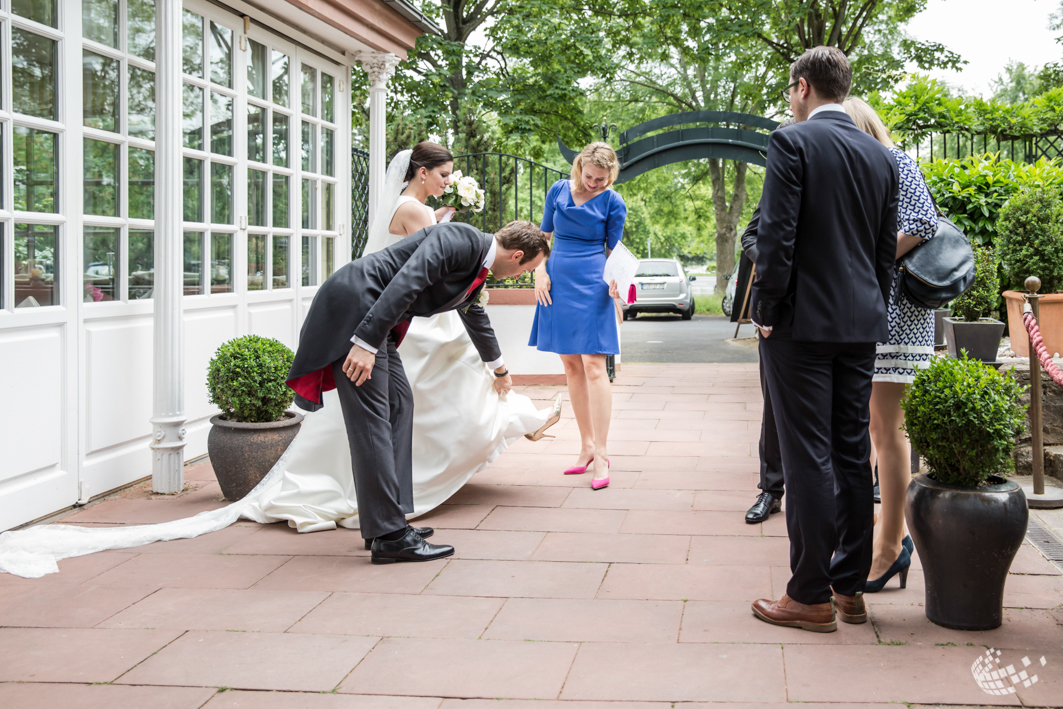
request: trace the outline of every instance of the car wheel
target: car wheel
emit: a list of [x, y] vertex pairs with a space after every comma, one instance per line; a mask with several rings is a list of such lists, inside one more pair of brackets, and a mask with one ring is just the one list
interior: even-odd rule
[[723, 312], [726, 316], [730, 317], [732, 314], [732, 299], [725, 296], [722, 301], [721, 306]]
[[691, 303], [691, 308], [681, 311], [682, 320], [691, 320], [693, 316], [695, 307]]
[[623, 312], [623, 320], [625, 321], [633, 319], [634, 315], [633, 311], [626, 310], [624, 311]]

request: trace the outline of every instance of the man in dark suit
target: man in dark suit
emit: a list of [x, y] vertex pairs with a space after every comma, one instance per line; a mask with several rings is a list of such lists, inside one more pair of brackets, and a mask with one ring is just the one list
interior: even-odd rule
[[533, 270], [550, 251], [546, 236], [531, 222], [511, 222], [494, 235], [485, 234], [467, 224], [452, 222], [430, 226], [390, 247], [343, 266], [319, 288], [304, 323], [288, 383], [296, 392], [299, 406], [310, 411], [321, 408], [321, 392], [337, 387], [351, 450], [361, 534], [372, 549], [372, 564], [439, 559], [453, 554], [454, 547], [430, 544], [423, 539], [433, 533], [430, 528], [415, 529], [407, 524], [405, 515], [414, 512], [412, 488], [412, 433], [413, 397], [397, 349], [412, 318], [457, 310], [472, 341], [484, 362], [495, 371], [497, 391], [512, 389], [512, 380], [502, 361], [500, 349], [485, 310], [477, 303], [489, 271], [497, 278], [515, 277]]
[[877, 141], [858, 129], [840, 106], [851, 85], [851, 68], [844, 54], [834, 47], [816, 47], [804, 53], [792, 64], [788, 98], [798, 125], [770, 136], [758, 234], [757, 277], [752, 288], [751, 317], [764, 339], [760, 349], [780, 437], [787, 496], [786, 517], [791, 547], [791, 576], [785, 595], [778, 601], [762, 599], [752, 604], [755, 615], [766, 622], [823, 632], [836, 630], [836, 613], [845, 622], [866, 622], [862, 592], [872, 561], [873, 500], [869, 433], [869, 403], [876, 345], [888, 339], [887, 308], [896, 248], [899, 177], [895, 158]]

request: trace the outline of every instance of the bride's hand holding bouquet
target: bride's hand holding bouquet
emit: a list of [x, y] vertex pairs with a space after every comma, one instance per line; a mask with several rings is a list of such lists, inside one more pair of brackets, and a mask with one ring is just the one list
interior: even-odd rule
[[440, 200], [443, 206], [436, 212], [437, 218], [440, 222], [450, 221], [455, 213], [472, 211], [479, 214], [485, 207], [485, 191], [480, 188], [476, 180], [471, 176], [465, 176], [459, 169], [450, 175], [450, 182], [444, 190], [444, 194]]

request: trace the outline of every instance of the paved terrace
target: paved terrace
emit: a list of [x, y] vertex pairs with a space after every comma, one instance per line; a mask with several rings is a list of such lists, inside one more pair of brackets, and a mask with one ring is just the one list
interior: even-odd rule
[[[922, 572], [914, 567], [905, 591], [895, 581], [869, 601], [873, 622], [824, 635], [770, 626], [751, 616], [750, 601], [780, 595], [788, 578], [788, 546], [782, 514], [759, 526], [746, 525], [742, 518], [755, 493], [760, 400], [755, 364], [714, 365], [627, 365], [616, 382], [612, 487], [591, 492], [589, 475], [562, 477], [578, 448], [575, 421], [559, 424], [557, 440], [535, 444], [522, 440], [425, 521], [439, 529], [437, 540], [457, 545], [455, 558], [430, 563], [372, 567], [357, 532], [345, 530], [301, 535], [283, 526], [242, 523], [209, 536], [66, 560], [59, 574], [32, 581], [0, 575], [0, 708], [51, 707], [393, 709], [602, 709], [651, 709], [737, 705], [760, 709], [788, 704], [883, 707], [886, 703], [1063, 706], [1063, 576], [1028, 544], [1021, 549], [1008, 582], [1004, 626], [992, 632], [967, 633], [936, 627], [924, 619]], [[150, 523], [177, 518], [223, 504], [208, 464], [188, 468], [191, 490], [175, 498], [154, 497], [142, 487], [71, 514], [60, 523], [95, 525]], [[1018, 666], [1029, 655], [1041, 681], [1006, 697], [986, 695], [975, 683], [970, 668], [987, 647], [998, 648], [1006, 662]], [[526, 391], [545, 402], [555, 390], [544, 386]]]

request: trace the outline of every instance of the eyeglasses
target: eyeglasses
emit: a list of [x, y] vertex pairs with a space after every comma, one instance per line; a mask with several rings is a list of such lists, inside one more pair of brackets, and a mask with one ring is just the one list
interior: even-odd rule
[[790, 98], [790, 89], [794, 87], [799, 85], [800, 79], [791, 83], [783, 89], [781, 90], [781, 94], [784, 100], [789, 102]]

